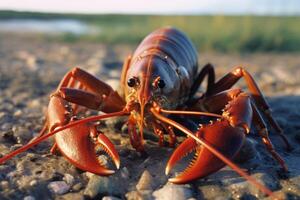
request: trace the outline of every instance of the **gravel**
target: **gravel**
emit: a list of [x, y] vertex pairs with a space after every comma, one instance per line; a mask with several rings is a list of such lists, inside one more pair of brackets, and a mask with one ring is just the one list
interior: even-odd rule
[[[121, 166], [114, 175], [107, 177], [97, 176], [77, 169], [59, 154], [53, 155], [48, 153], [54, 141], [50, 139], [19, 155], [0, 166], [0, 199], [73, 199], [150, 199], [192, 199], [261, 199], [266, 198], [253, 185], [247, 182], [228, 167], [224, 168], [208, 177], [194, 181], [187, 185], [176, 185], [168, 183], [168, 177], [164, 173], [166, 164], [173, 151], [172, 148], [158, 146], [156, 137], [151, 134], [145, 134], [147, 156], [138, 153], [131, 147], [124, 118], [114, 118], [101, 124], [101, 129], [111, 140], [120, 154]], [[82, 43], [68, 43], [50, 42], [37, 38], [12, 35], [6, 35], [0, 38], [0, 154], [4, 155], [30, 141], [43, 127], [49, 96], [56, 87], [64, 74], [74, 66], [79, 66], [117, 88], [123, 60], [136, 47], [120, 46], [107, 46], [102, 44]], [[294, 147], [293, 151], [287, 153], [280, 138], [270, 128], [270, 137], [277, 151], [284, 159], [289, 169], [289, 174], [282, 173], [278, 165], [267, 152], [254, 128], [250, 133], [242, 150], [235, 160], [238, 164], [256, 179], [286, 199], [299, 199], [300, 189], [300, 134], [299, 130], [300, 106], [300, 54], [253, 54], [237, 55], [202, 52], [200, 58], [200, 67], [209, 62], [216, 66], [217, 79], [229, 72], [233, 67], [241, 64], [245, 66], [254, 77], [270, 103], [275, 117]], [[106, 156], [101, 156], [102, 160], [112, 167], [111, 162]], [[182, 169], [188, 165], [183, 161], [178, 164], [178, 169]], [[245, 81], [240, 81], [238, 86], [245, 88]], [[179, 143], [185, 138], [179, 137]], [[176, 174], [176, 169], [171, 173]]]

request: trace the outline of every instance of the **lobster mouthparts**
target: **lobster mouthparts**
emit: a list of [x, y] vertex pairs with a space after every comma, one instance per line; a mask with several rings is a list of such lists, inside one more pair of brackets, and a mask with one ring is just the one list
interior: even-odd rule
[[99, 134], [92, 138], [89, 136], [97, 131], [95, 127], [85, 124], [81, 124], [65, 130], [56, 134], [55, 138], [57, 146], [62, 154], [74, 165], [80, 169], [84, 171], [88, 171], [95, 174], [102, 175], [111, 175], [116, 171], [106, 168], [104, 163], [101, 161], [96, 153], [96, 148], [100, 147], [110, 156], [114, 163], [117, 169], [119, 169], [120, 163], [120, 159], [118, 154], [114, 146], [110, 140], [103, 134]]

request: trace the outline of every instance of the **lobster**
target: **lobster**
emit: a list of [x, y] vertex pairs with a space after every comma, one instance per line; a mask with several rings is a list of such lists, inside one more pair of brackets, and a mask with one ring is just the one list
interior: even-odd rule
[[[88, 171], [100, 175], [108, 175], [113, 174], [114, 170], [108, 169], [99, 161], [95, 149], [100, 146], [112, 159], [118, 169], [120, 165], [120, 158], [112, 142], [99, 130], [94, 122], [107, 118], [118, 116], [128, 116], [127, 125], [131, 144], [138, 152], [145, 152], [144, 137], [144, 128], [151, 130], [159, 137], [158, 144], [164, 146], [164, 134], [168, 134], [170, 146], [174, 147], [177, 141], [174, 127], [188, 136], [176, 149], [169, 160], [166, 167], [166, 175], [170, 172], [176, 163], [189, 152], [195, 151], [195, 157], [187, 168], [177, 176], [169, 179], [170, 182], [180, 184], [205, 177], [228, 165], [241, 175], [254, 184], [266, 194], [271, 195], [272, 191], [259, 183], [231, 161], [238, 153], [242, 146], [246, 136], [249, 132], [252, 122], [256, 127], [263, 143], [268, 151], [284, 170], [288, 170], [284, 161], [275, 150], [269, 138], [266, 124], [261, 114], [263, 114], [282, 139], [289, 150], [291, 146], [282, 130], [272, 116], [269, 106], [253, 78], [245, 68], [237, 67], [218, 81], [215, 81], [214, 67], [210, 64], [205, 65], [199, 72], [197, 52], [189, 38], [182, 32], [174, 28], [166, 27], [157, 30], [148, 35], [141, 43], [132, 56], [128, 56], [124, 63], [121, 75], [121, 92], [114, 91], [109, 85], [80, 68], [75, 68], [68, 72], [60, 83], [56, 91], [51, 95], [46, 117], [46, 123], [39, 136], [20, 148], [0, 158], [1, 163], [41, 142], [54, 134], [56, 140], [50, 152], [60, 151], [64, 157], [81, 170]], [[179, 121], [169, 116], [177, 116], [188, 121], [190, 118], [182, 118], [186, 115], [196, 118], [207, 117], [214, 119], [207, 123], [199, 124], [197, 130], [193, 131]], [[104, 112], [103, 114], [82, 119], [77, 118], [83, 107]], [[231, 89], [242, 77], [246, 82], [249, 92], [244, 91], [238, 88]], [[207, 83], [206, 91], [200, 94], [198, 91], [207, 76]]]

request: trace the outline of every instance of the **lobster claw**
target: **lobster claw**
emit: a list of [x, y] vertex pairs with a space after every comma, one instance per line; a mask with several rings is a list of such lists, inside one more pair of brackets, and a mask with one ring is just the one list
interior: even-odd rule
[[102, 175], [111, 175], [116, 171], [109, 169], [107, 169], [104, 164], [98, 158], [96, 151], [97, 146], [100, 146], [112, 159], [115, 165], [118, 169], [120, 165], [120, 159], [118, 154], [113, 144], [104, 134], [100, 134], [94, 139], [90, 137], [91, 131], [94, 132], [96, 127], [91, 127], [86, 124], [80, 124], [71, 128], [58, 133], [55, 136], [55, 140], [58, 148], [65, 158], [66, 158], [74, 165], [80, 169], [84, 171], [88, 171], [95, 174]]
[[[167, 175], [177, 162], [186, 155], [192, 151], [195, 151], [194, 157], [187, 168], [177, 176], [168, 180], [174, 183], [181, 184], [200, 178], [207, 176], [217, 171], [226, 165], [208, 150], [202, 146], [198, 145], [195, 140], [191, 138], [187, 138], [183, 143], [179, 145], [172, 155], [170, 159], [167, 164], [165, 173]], [[233, 158], [237, 153], [241, 147], [243, 143], [245, 135], [244, 133], [244, 129], [237, 127], [237, 128], [230, 126], [229, 122], [225, 120], [217, 121], [211, 124], [201, 127], [197, 133], [197, 136], [200, 137], [209, 144], [213, 144], [214, 147], [219, 150], [222, 154], [228, 158]]]
[[[107, 169], [104, 164], [99, 159], [96, 153], [97, 147], [101, 147], [112, 159], [118, 169], [120, 165], [120, 159], [118, 154], [113, 144], [105, 135], [97, 132], [95, 125], [87, 123], [82, 123], [59, 132], [55, 135], [55, 139], [56, 145], [64, 157], [68, 160], [74, 165], [80, 169], [84, 171], [88, 171], [95, 174], [102, 175], [109, 175], [114, 173], [114, 170]], [[73, 110], [70, 104], [59, 96], [53, 95], [50, 100], [48, 108], [48, 113], [47, 117], [50, 129], [52, 131], [61, 126], [68, 123], [73, 115]]]

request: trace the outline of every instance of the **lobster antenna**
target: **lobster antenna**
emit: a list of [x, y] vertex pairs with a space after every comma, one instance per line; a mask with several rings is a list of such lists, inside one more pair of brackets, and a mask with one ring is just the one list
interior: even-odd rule
[[204, 116], [213, 117], [221, 118], [223, 116], [221, 115], [212, 113], [204, 112], [187, 111], [183, 111], [171, 110], [167, 110], [161, 109], [159, 110], [163, 113], [170, 114], [174, 114], [189, 115], [200, 115]]
[[[124, 115], [129, 113], [125, 110], [123, 110], [121, 111], [112, 113], [101, 115], [94, 116], [88, 117], [87, 118], [71, 122], [68, 124], [64, 126], [58, 128], [54, 130], [31, 141], [27, 144], [15, 150], [0, 158], [0, 164], [4, 163], [5, 162], [11, 158], [27, 150], [41, 142], [49, 137], [50, 137], [55, 134], [66, 129], [73, 127], [79, 124], [95, 121], [107, 118]], [[44, 127], [41, 132], [44, 131]]]
[[183, 126], [176, 122], [161, 115], [153, 108], [151, 108], [151, 111], [154, 115], [156, 117], [162, 121], [167, 123], [171, 125], [180, 130], [195, 140], [206, 148], [217, 157], [230, 167], [235, 171], [241, 176], [257, 187], [261, 191], [269, 196], [273, 195], [273, 192], [269, 189], [257, 181], [252, 177], [245, 172], [239, 167], [231, 161], [221, 153], [209, 144], [208, 144], [203, 140], [202, 139], [197, 137], [189, 130]]

